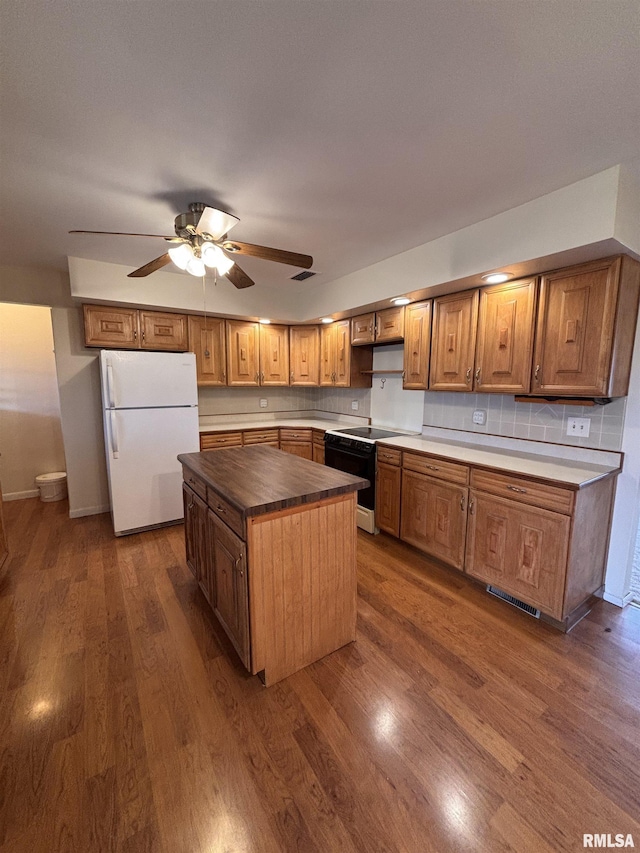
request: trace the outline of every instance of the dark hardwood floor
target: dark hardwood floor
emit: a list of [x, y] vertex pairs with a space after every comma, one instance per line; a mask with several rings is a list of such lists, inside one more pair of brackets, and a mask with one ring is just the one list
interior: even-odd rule
[[66, 502], [44, 504], [35, 499], [4, 504], [10, 551], [0, 577], [0, 853], [99, 853], [216, 853], [222, 851], [433, 853], [582, 851], [584, 833], [631, 833], [640, 848], [640, 611], [602, 603], [568, 635], [563, 635], [487, 595], [458, 574], [435, 565], [389, 537], [360, 535], [358, 641], [268, 690], [244, 672], [185, 565], [182, 526], [114, 539], [108, 515], [69, 520]]

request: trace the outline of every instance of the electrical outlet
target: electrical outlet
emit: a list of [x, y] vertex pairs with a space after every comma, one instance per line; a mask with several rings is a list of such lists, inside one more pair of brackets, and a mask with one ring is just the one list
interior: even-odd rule
[[473, 417], [472, 419], [474, 424], [480, 425], [484, 425], [486, 422], [486, 410], [475, 410], [473, 413]]
[[357, 411], [358, 411], [359, 407], [359, 403], [357, 400], [353, 400], [351, 404], [351, 406], [352, 410]]
[[268, 405], [268, 400], [264, 398], [261, 398], [260, 401], [260, 407], [262, 408], [266, 408]]
[[567, 420], [567, 425], [566, 434], [569, 436], [576, 436], [584, 438], [589, 437], [590, 427], [590, 418], [583, 418], [569, 417]]

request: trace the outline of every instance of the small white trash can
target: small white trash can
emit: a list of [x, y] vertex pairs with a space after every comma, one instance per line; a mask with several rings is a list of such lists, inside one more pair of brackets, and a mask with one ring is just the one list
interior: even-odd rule
[[49, 502], [62, 500], [67, 497], [67, 477], [66, 472], [55, 472], [40, 475], [35, 478], [35, 482], [40, 491], [40, 499], [44, 502]]

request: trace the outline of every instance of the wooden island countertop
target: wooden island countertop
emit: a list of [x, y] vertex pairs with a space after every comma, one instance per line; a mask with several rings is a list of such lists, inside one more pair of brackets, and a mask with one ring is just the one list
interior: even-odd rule
[[185, 535], [187, 562], [206, 598], [246, 668], [270, 685], [355, 640], [357, 584], [356, 573], [356, 491], [367, 486], [369, 481], [264, 445], [254, 445], [179, 455], [184, 477]]
[[369, 486], [369, 481], [307, 460], [265, 445], [255, 445], [238, 448], [222, 448], [212, 452], [202, 452], [178, 455], [178, 460], [188, 469], [196, 474], [212, 489], [227, 500], [244, 518], [293, 507], [303, 504], [356, 491]]

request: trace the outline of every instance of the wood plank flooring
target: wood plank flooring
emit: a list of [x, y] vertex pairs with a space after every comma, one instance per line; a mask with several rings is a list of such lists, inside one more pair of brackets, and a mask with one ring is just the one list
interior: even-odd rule
[[602, 603], [566, 636], [491, 598], [460, 575], [436, 565], [389, 537], [359, 535], [358, 641], [269, 689], [245, 673], [186, 567], [181, 526], [115, 539], [107, 515], [68, 520], [66, 502], [44, 504], [35, 499], [4, 504], [10, 554], [0, 575], [0, 853], [213, 853], [219, 851], [434, 853], [542, 853], [583, 850], [583, 833], [630, 833], [640, 848], [640, 610]]

